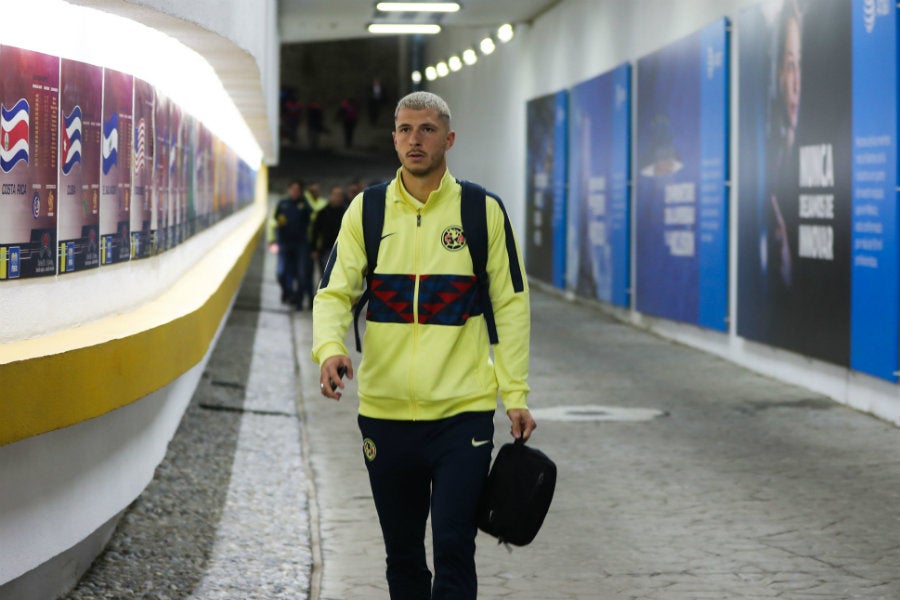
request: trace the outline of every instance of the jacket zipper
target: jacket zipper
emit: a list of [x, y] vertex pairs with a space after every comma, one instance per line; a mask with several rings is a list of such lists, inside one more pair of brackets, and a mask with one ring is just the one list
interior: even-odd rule
[[[417, 211], [416, 222], [416, 231], [414, 245], [414, 268], [415, 278], [413, 304], [413, 331], [414, 335], [413, 342], [413, 354], [414, 358], [419, 356], [418, 348], [419, 344], [419, 296], [420, 274], [420, 232], [422, 216], [420, 207]], [[411, 369], [409, 373], [409, 379], [410, 395], [412, 403], [411, 409], [412, 415], [414, 421], [418, 420], [418, 397], [413, 374], [418, 369]]]

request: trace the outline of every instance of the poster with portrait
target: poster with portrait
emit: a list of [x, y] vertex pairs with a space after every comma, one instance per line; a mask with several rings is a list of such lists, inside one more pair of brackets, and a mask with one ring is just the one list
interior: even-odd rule
[[898, 286], [898, 201], [897, 146], [898, 130], [898, 69], [897, 8], [894, 2], [854, 0], [852, 5], [853, 49], [852, 215], [851, 264], [851, 368], [892, 381], [897, 381], [900, 322], [900, 290]]
[[59, 98], [59, 58], [2, 44], [0, 48], [0, 61], [4, 66], [0, 79], [0, 280], [52, 275], [56, 273], [56, 250], [58, 209], [57, 182]]
[[110, 264], [130, 260], [131, 185], [133, 76], [111, 69], [103, 69], [102, 129], [100, 181], [100, 254], [101, 264]]
[[134, 77], [132, 135], [132, 195], [130, 212], [131, 252], [132, 258], [145, 258], [151, 256], [153, 243], [151, 227], [155, 212], [153, 206], [154, 198], [153, 193], [154, 135], [153, 131], [154, 107], [154, 89], [148, 82]]
[[636, 182], [636, 305], [640, 312], [723, 331], [728, 327], [728, 210], [726, 188], [728, 176], [728, 20], [722, 19], [639, 60], [637, 73]]
[[624, 64], [613, 70], [575, 86], [569, 90], [569, 148], [568, 183], [566, 288], [578, 295], [626, 307], [630, 304], [630, 184], [631, 66]]
[[528, 101], [526, 106], [527, 122], [526, 205], [526, 268], [530, 276], [562, 288], [565, 284], [566, 183], [567, 121], [567, 91], [561, 91]]
[[750, 8], [739, 15], [739, 134], [741, 154], [739, 160], [738, 314], [737, 331], [740, 336], [844, 366], [849, 365], [850, 341], [853, 96], [851, 0], [783, 0]]
[[173, 154], [171, 148], [170, 108], [171, 100], [155, 88], [154, 100], [153, 133], [155, 140], [155, 149], [153, 159], [153, 175], [152, 180], [153, 208], [154, 212], [151, 221], [151, 234], [152, 246], [151, 253], [157, 254], [170, 248], [172, 240], [169, 235], [174, 220], [173, 199], [170, 188], [170, 163]]
[[101, 67], [68, 59], [60, 59], [58, 194], [58, 273], [68, 273], [99, 267], [100, 259], [99, 213], [101, 136], [103, 74]]

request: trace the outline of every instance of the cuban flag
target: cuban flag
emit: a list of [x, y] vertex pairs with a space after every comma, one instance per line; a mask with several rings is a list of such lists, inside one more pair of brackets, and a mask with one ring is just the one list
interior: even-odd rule
[[109, 120], [104, 123], [103, 128], [102, 151], [102, 169], [104, 175], [108, 175], [112, 167], [117, 165], [118, 141], [118, 113], [114, 111]]
[[23, 97], [9, 110], [5, 104], [0, 104], [0, 168], [6, 173], [10, 172], [18, 162], [24, 160], [27, 166], [29, 158], [30, 120], [28, 103]]
[[64, 116], [64, 124], [65, 128], [63, 132], [62, 147], [62, 173], [68, 175], [74, 166], [74, 165], [81, 162], [82, 136], [82, 112], [79, 106], [76, 105], [68, 116]]
[[142, 171], [145, 165], [146, 128], [144, 118], [141, 118], [137, 124], [135, 137], [134, 160], [134, 170], [136, 174]]

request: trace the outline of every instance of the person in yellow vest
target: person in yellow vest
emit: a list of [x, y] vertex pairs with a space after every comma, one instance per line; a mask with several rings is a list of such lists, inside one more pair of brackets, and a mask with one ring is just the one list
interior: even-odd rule
[[[318, 214], [328, 203], [327, 199], [320, 197], [320, 190], [318, 182], [311, 182], [306, 187], [303, 196], [311, 215], [307, 233], [307, 239], [311, 239], [314, 224]], [[315, 289], [313, 283], [316, 279], [316, 263], [311, 252], [305, 258], [306, 262], [304, 271], [305, 279], [301, 282], [299, 295], [301, 300], [298, 308], [302, 309], [304, 298], [308, 297], [311, 309]]]

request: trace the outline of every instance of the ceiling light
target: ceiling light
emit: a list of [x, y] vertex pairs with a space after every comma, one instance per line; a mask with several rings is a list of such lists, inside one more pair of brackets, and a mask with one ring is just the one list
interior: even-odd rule
[[444, 77], [449, 74], [449, 68], [446, 62], [441, 61], [436, 64], [437, 75], [440, 77]]
[[437, 72], [434, 66], [428, 66], [425, 70], [425, 76], [428, 81], [433, 81], [438, 78]]
[[514, 36], [514, 30], [512, 25], [507, 23], [500, 26], [497, 31], [497, 36], [500, 41], [505, 43], [511, 40]]
[[448, 65], [451, 71], [455, 72], [461, 70], [463, 65], [461, 60], [459, 56], [453, 54], [448, 60]]
[[368, 25], [368, 32], [375, 34], [435, 34], [440, 33], [441, 29], [440, 25], [436, 24], [399, 24], [373, 23]]
[[412, 82], [417, 84], [421, 82], [422, 78], [422, 75], [420, 71], [416, 70], [412, 72], [411, 77]]
[[476, 51], [472, 48], [468, 48], [463, 52], [462, 59], [467, 65], [474, 65], [478, 59]]
[[460, 10], [460, 4], [456, 2], [379, 2], [375, 5], [377, 10], [383, 12], [456, 12]]
[[481, 50], [483, 54], [488, 55], [494, 51], [496, 47], [494, 42], [491, 37], [486, 37], [481, 41], [480, 46]]

